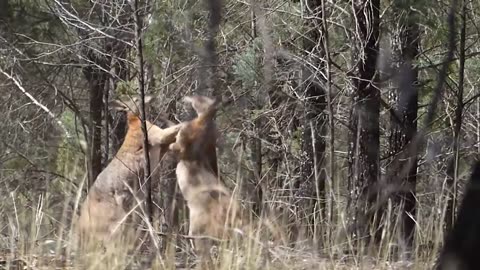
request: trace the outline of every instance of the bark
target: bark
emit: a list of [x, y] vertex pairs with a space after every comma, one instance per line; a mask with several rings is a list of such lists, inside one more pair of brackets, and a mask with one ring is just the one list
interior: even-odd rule
[[374, 230], [374, 240], [379, 241], [381, 234], [379, 224], [380, 210], [366, 216], [366, 212], [373, 206], [377, 198], [368, 196], [368, 187], [377, 184], [379, 176], [379, 127], [380, 93], [378, 89], [378, 76], [376, 70], [376, 65], [379, 47], [378, 43], [379, 35], [379, 14], [380, 0], [356, 0], [353, 5], [357, 31], [357, 39], [354, 43], [358, 44], [355, 62], [357, 69], [353, 82], [356, 91], [353, 101], [353, 109], [350, 120], [352, 133], [349, 148], [349, 183], [351, 187], [351, 208], [354, 212], [353, 219], [354, 232], [358, 237], [367, 236], [368, 240], [370, 230]]

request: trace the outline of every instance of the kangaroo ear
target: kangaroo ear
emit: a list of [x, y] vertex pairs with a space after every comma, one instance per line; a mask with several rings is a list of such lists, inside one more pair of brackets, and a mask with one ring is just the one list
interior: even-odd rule
[[199, 125], [204, 125], [209, 122], [213, 120], [219, 107], [219, 102], [215, 101], [213, 101], [213, 103], [208, 106], [205, 110], [205, 111], [200, 114], [196, 120]]
[[[140, 96], [135, 96], [135, 97], [130, 99], [127, 103], [127, 105], [130, 109], [130, 110], [136, 114], [138, 114], [140, 111], [141, 100]], [[145, 107], [147, 107], [155, 97], [152, 95], [145, 95], [144, 99], [144, 103]]]
[[[135, 114], [139, 114], [141, 100], [139, 96], [135, 96], [133, 97], [129, 97], [125, 98], [125, 97], [110, 101], [108, 104], [109, 107], [118, 111], [130, 111]], [[155, 98], [153, 95], [146, 95], [144, 100], [146, 106]]]
[[[145, 105], [150, 104], [150, 103], [154, 98], [154, 96], [152, 95], [145, 95], [144, 101]], [[140, 99], [138, 99], [139, 101], [140, 103]]]
[[216, 103], [215, 99], [210, 98], [205, 96], [195, 95], [193, 96], [187, 96], [183, 98], [183, 102], [190, 103], [198, 115], [200, 115], [206, 112], [210, 107]]

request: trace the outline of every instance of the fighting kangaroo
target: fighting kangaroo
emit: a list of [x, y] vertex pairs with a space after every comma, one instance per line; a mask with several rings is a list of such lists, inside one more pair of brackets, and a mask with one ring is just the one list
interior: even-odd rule
[[[80, 244], [86, 244], [89, 240], [99, 241], [104, 244], [115, 236], [125, 237], [132, 228], [128, 226], [128, 230], [124, 227], [126, 219], [137, 205], [143, 198], [143, 192], [139, 187], [144, 175], [144, 159], [143, 136], [140, 119], [138, 115], [139, 98], [135, 97], [126, 102], [117, 100], [111, 102], [109, 106], [114, 109], [127, 112], [128, 129], [124, 141], [119, 150], [109, 164], [97, 177], [81, 207], [80, 214], [77, 224], [77, 232], [80, 239]], [[169, 148], [170, 143], [174, 142], [181, 125], [176, 125], [163, 129], [147, 121], [147, 126], [149, 142], [149, 152], [151, 168], [155, 168]], [[149, 96], [144, 99], [146, 104], [151, 101], [153, 97]]]
[[211, 263], [209, 251], [216, 239], [227, 238], [234, 228], [241, 227], [241, 218], [239, 205], [225, 185], [219, 179], [217, 173], [216, 145], [217, 131], [213, 120], [218, 106], [217, 102], [209, 98], [201, 96], [193, 96], [183, 99], [191, 104], [198, 115], [195, 119], [183, 123], [176, 137], [176, 141], [170, 145], [170, 149], [178, 156], [179, 160], [176, 170], [178, 184], [189, 209], [189, 235], [195, 238], [194, 242], [196, 252], [200, 255], [201, 261], [199, 268], [209, 268]]

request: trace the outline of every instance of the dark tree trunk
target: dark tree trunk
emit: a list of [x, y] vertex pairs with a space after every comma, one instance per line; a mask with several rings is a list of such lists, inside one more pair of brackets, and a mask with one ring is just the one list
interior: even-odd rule
[[221, 0], [205, 0], [206, 7], [209, 13], [207, 29], [207, 38], [204, 44], [204, 50], [201, 56], [202, 60], [202, 67], [199, 68], [199, 85], [197, 91], [200, 94], [212, 94], [216, 97], [221, 97], [222, 94], [219, 88], [219, 81], [217, 78], [217, 67], [218, 63], [216, 47], [216, 38], [222, 18], [222, 14], [223, 4]]
[[[101, 147], [102, 140], [101, 136], [102, 124], [103, 99], [105, 87], [107, 80], [107, 73], [96, 66], [91, 65], [84, 68], [83, 72], [89, 84], [89, 98], [90, 120], [90, 158], [89, 185], [91, 186], [102, 169], [102, 154]], [[101, 62], [100, 64], [97, 57], [90, 57], [91, 60], [98, 65], [105, 66]]]
[[349, 146], [349, 181], [351, 193], [351, 208], [355, 213], [353, 219], [354, 232], [359, 237], [368, 236], [371, 228], [374, 232], [374, 239], [379, 242], [381, 234], [379, 227], [379, 219], [381, 215], [379, 211], [371, 212], [370, 208], [374, 206], [376, 201], [376, 196], [368, 196], [368, 188], [377, 184], [379, 176], [379, 125], [380, 93], [378, 88], [378, 76], [376, 70], [376, 65], [379, 47], [378, 43], [379, 35], [379, 14], [380, 0], [355, 0], [354, 9], [358, 40], [354, 41], [357, 45], [364, 44], [357, 48], [355, 62], [357, 69], [353, 82], [356, 91], [353, 101], [353, 111], [351, 115], [351, 126], [352, 134]]
[[[392, 101], [395, 102], [395, 115], [391, 115], [390, 152], [390, 156], [395, 156], [402, 151], [407, 151], [406, 146], [413, 140], [417, 130], [418, 90], [416, 85], [418, 84], [418, 70], [412, 65], [416, 60], [418, 55], [419, 41], [418, 26], [413, 17], [405, 7], [397, 6], [399, 17], [400, 15], [401, 26], [394, 38], [398, 42], [393, 42], [398, 59], [397, 88], [395, 92], [392, 96]], [[401, 208], [399, 212], [401, 213], [399, 230], [408, 251], [413, 247], [413, 241], [415, 226], [416, 201], [415, 194], [417, 167], [417, 154], [414, 152], [405, 159], [399, 160], [401, 169], [411, 162], [410, 168], [406, 175], [402, 175], [400, 180], [403, 186], [396, 195], [396, 202]], [[396, 171], [389, 174], [394, 175]]]

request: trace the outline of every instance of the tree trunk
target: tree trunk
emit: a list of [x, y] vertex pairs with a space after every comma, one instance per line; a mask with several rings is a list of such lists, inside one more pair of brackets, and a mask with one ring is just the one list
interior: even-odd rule
[[453, 141], [452, 145], [453, 155], [450, 159], [447, 169], [447, 185], [446, 189], [450, 193], [447, 199], [447, 207], [445, 215], [445, 229], [447, 232], [452, 229], [455, 218], [455, 211], [457, 198], [457, 194], [456, 190], [458, 175], [459, 145], [460, 136], [462, 124], [462, 118], [464, 106], [463, 100], [464, 88], [465, 55], [466, 23], [466, 14], [467, 4], [464, 0], [462, 3], [462, 8], [461, 19], [462, 21], [460, 33], [459, 56], [459, 71], [458, 90], [456, 94], [457, 102], [455, 110], [455, 116], [453, 130]]
[[206, 32], [207, 38], [204, 44], [204, 50], [201, 56], [202, 67], [199, 68], [199, 85], [197, 91], [201, 94], [211, 94], [216, 97], [221, 97], [222, 93], [220, 92], [217, 68], [218, 63], [216, 47], [216, 41], [215, 39], [217, 35], [222, 17], [223, 2], [219, 0], [205, 0], [205, 4], [208, 12], [209, 12], [207, 30]]
[[[397, 62], [399, 67], [397, 76], [397, 87], [395, 93], [393, 93], [392, 98], [395, 103], [395, 116], [391, 115], [390, 151], [390, 155], [394, 156], [402, 151], [406, 151], [406, 147], [413, 139], [417, 130], [418, 92], [416, 85], [418, 84], [418, 71], [413, 65], [418, 55], [419, 42], [418, 25], [413, 19], [412, 15], [406, 7], [397, 6], [398, 13], [400, 17], [401, 25], [394, 38], [399, 42], [394, 42], [395, 50], [398, 57]], [[402, 175], [400, 180], [403, 186], [396, 195], [396, 204], [400, 207], [399, 212], [401, 216], [399, 219], [401, 223], [399, 227], [401, 238], [409, 252], [413, 247], [413, 241], [415, 226], [416, 201], [415, 194], [417, 167], [417, 156], [415, 152], [405, 158], [397, 161], [401, 163], [400, 167], [404, 167], [411, 161], [410, 168], [406, 175]], [[396, 172], [391, 172], [392, 176]]]
[[[261, 116], [255, 116], [257, 117], [254, 121], [254, 125], [251, 130], [252, 134], [249, 139], [250, 154], [250, 158], [252, 165], [253, 169], [252, 174], [253, 184], [254, 190], [250, 191], [253, 197], [253, 203], [252, 208], [255, 213], [260, 216], [263, 210], [263, 191], [261, 183], [262, 176], [262, 166], [263, 162], [262, 147], [261, 137], [264, 130], [263, 120]], [[258, 21], [256, 12], [258, 12], [257, 5], [255, 1], [251, 1], [251, 18], [252, 22], [251, 27], [251, 31], [252, 39], [256, 39], [258, 35], [257, 27]], [[260, 93], [258, 102], [254, 102], [254, 108], [252, 109], [258, 110], [262, 108], [265, 104], [264, 98], [261, 98], [262, 95]]]
[[[89, 186], [91, 186], [102, 169], [102, 160], [101, 141], [102, 143], [101, 135], [102, 123], [103, 99], [105, 87], [107, 80], [107, 73], [95, 66], [91, 65], [84, 68], [83, 72], [89, 84], [89, 97], [90, 119], [90, 154]], [[103, 66], [99, 61], [97, 57], [92, 56], [93, 52], [91, 52], [88, 58], [98, 65]]]
[[150, 164], [148, 131], [146, 123], [145, 94], [145, 74], [144, 63], [142, 31], [143, 25], [143, 18], [142, 16], [145, 11], [145, 7], [143, 7], [139, 0], [134, 0], [131, 4], [133, 9], [133, 13], [135, 33], [136, 63], [136, 67], [138, 71], [137, 75], [138, 89], [138, 93], [140, 97], [140, 110], [141, 126], [143, 134], [144, 171], [144, 180], [143, 184], [146, 185], [146, 211], [149, 221], [153, 223], [153, 205], [152, 190], [151, 169]]
[[354, 232], [357, 237], [365, 237], [370, 240], [370, 232], [373, 231], [374, 241], [379, 241], [381, 236], [379, 228], [380, 211], [369, 212], [371, 207], [375, 206], [376, 196], [370, 197], [367, 189], [378, 182], [379, 174], [379, 127], [380, 93], [378, 89], [378, 76], [376, 72], [376, 65], [379, 47], [378, 43], [379, 35], [379, 14], [380, 0], [355, 0], [354, 5], [354, 11], [357, 33], [357, 39], [355, 43], [361, 45], [357, 49], [355, 62], [357, 69], [353, 82], [356, 91], [353, 101], [353, 111], [351, 115], [352, 133], [349, 146], [349, 183], [351, 187], [351, 203], [355, 212], [353, 219]]

